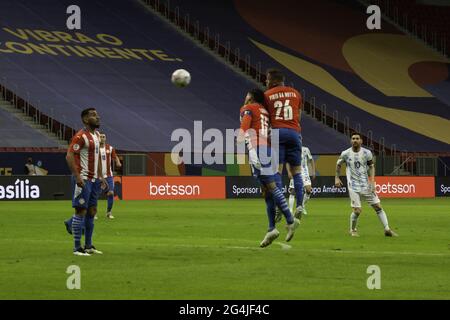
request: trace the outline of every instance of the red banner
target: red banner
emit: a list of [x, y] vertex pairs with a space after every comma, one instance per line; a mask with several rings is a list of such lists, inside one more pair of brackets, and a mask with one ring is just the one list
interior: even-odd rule
[[194, 176], [172, 177], [168, 176], [146, 177], [126, 177], [125, 175], [122, 179], [122, 192], [124, 200], [149, 200], [172, 199], [225, 199], [225, 177], [202, 177]]
[[376, 184], [376, 192], [380, 198], [431, 198], [435, 197], [435, 177], [415, 177], [393, 176], [380, 176], [375, 178]]

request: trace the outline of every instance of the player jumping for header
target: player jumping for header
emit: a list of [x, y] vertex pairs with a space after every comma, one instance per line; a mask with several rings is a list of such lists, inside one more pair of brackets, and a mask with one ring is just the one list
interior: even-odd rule
[[391, 230], [388, 224], [388, 220], [386, 214], [380, 204], [380, 201], [375, 190], [375, 168], [371, 151], [362, 147], [362, 139], [360, 133], [352, 133], [351, 140], [352, 147], [342, 152], [337, 162], [336, 169], [335, 184], [338, 188], [343, 186], [342, 182], [339, 177], [342, 163], [346, 163], [346, 170], [348, 189], [351, 202], [352, 212], [350, 218], [350, 235], [354, 237], [359, 237], [357, 230], [357, 221], [362, 211], [361, 206], [361, 196], [372, 206], [384, 228], [384, 234], [389, 237], [398, 236], [395, 232]]
[[258, 89], [253, 89], [247, 95], [243, 106], [240, 110], [240, 116], [241, 124], [237, 142], [242, 144], [245, 140], [249, 154], [249, 160], [254, 177], [261, 183], [264, 194], [266, 204], [269, 223], [268, 231], [259, 246], [264, 247], [269, 245], [279, 236], [279, 232], [275, 226], [275, 213], [276, 205], [280, 209], [287, 221], [287, 231], [286, 241], [290, 241], [294, 235], [295, 230], [300, 223], [298, 219], [294, 218], [288, 207], [286, 200], [281, 190], [276, 186], [274, 174], [278, 168], [272, 168], [273, 162], [272, 162], [270, 141], [268, 139], [270, 127], [269, 122], [269, 114], [263, 105], [264, 101], [264, 92]]
[[300, 219], [303, 210], [302, 206], [303, 200], [303, 183], [301, 173], [301, 138], [300, 133], [301, 129], [300, 125], [301, 115], [301, 104], [302, 98], [299, 92], [293, 88], [284, 85], [284, 76], [279, 70], [271, 69], [266, 72], [266, 84], [268, 89], [265, 93], [265, 105], [270, 115], [270, 122], [273, 129], [278, 129], [279, 143], [279, 148], [278, 152], [279, 160], [279, 164], [278, 173], [275, 175], [277, 187], [282, 191], [282, 180], [281, 176], [285, 163], [289, 163], [294, 181], [294, 187], [296, 195], [297, 207], [295, 213], [295, 217]]

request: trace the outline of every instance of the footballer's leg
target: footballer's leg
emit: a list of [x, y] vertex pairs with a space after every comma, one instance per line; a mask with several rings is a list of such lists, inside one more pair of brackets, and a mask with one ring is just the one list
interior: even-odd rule
[[[294, 185], [291, 173], [290, 167], [288, 163], [286, 163], [286, 168], [290, 182], [288, 190], [289, 198], [288, 205], [291, 212], [291, 213], [295, 211], [295, 196]], [[281, 221], [283, 215], [280, 209], [276, 207], [276, 216], [275, 220], [277, 223]], [[278, 169], [281, 170], [283, 169]]]
[[72, 230], [73, 216], [68, 219], [64, 221], [64, 224], [67, 232], [72, 235]]
[[371, 204], [376, 213], [378, 218], [383, 226], [385, 236], [390, 237], [396, 237], [398, 236], [395, 232], [390, 229], [387, 216], [385, 212], [381, 206], [380, 202], [376, 202], [378, 203]]
[[[64, 224], [67, 232], [71, 235], [72, 235], [72, 228], [73, 220], [73, 216], [70, 217], [70, 218], [64, 221]], [[83, 224], [82, 230], [82, 234], [83, 236], [85, 229]]]
[[296, 207], [295, 206], [296, 197], [295, 194], [294, 181], [292, 177], [291, 176], [290, 180], [288, 192], [289, 194], [289, 207], [291, 211], [291, 212], [295, 212]]
[[350, 230], [349, 232], [352, 237], [359, 237], [359, 235], [357, 229], [357, 222], [360, 215], [363, 209], [354, 207], [353, 209], [352, 207], [352, 212], [350, 216]]
[[269, 224], [268, 231], [260, 244], [260, 247], [266, 247], [270, 245], [279, 235], [279, 231], [276, 229], [275, 224], [275, 211], [276, 205], [271, 193], [262, 185], [263, 193], [263, 195], [265, 199], [267, 215], [268, 216]]
[[89, 252], [88, 254], [82, 247], [81, 244], [82, 230], [85, 219], [86, 213], [86, 209], [84, 208], [76, 208], [76, 212], [73, 217], [72, 222], [72, 232], [74, 240], [74, 245], [73, 254], [79, 256], [89, 256]]
[[79, 256], [89, 256], [82, 247], [81, 244], [82, 230], [87, 210], [88, 198], [91, 189], [91, 185], [88, 181], [84, 180], [84, 187], [80, 187], [76, 184], [76, 180], [73, 176], [72, 179], [73, 195], [72, 202], [72, 206], [75, 210], [75, 214], [73, 216], [71, 220], [71, 232], [73, 236], [74, 241], [74, 245], [73, 254]]
[[303, 179], [304, 187], [304, 192], [302, 208], [303, 208], [303, 214], [307, 215], [306, 206], [307, 201], [310, 199], [312, 191], [312, 188], [310, 180]]
[[101, 185], [100, 180], [97, 179], [93, 184], [92, 190], [90, 195], [90, 199], [88, 205], [88, 211], [86, 215], [85, 224], [85, 249], [87, 253], [92, 254], [102, 254], [102, 252], [96, 249], [92, 242], [93, 235], [94, 229], [94, 219], [97, 213], [97, 206], [98, 198], [101, 192]]
[[288, 134], [289, 134], [289, 143], [286, 149], [286, 162], [290, 164], [291, 169], [291, 173], [294, 181], [294, 185], [296, 200], [296, 209], [294, 214], [296, 218], [300, 219], [303, 211], [302, 205], [303, 201], [303, 180], [301, 174], [301, 150], [302, 150], [300, 137], [296, 132], [291, 130]]
[[295, 212], [295, 217], [299, 219], [300, 219], [303, 211], [302, 202], [303, 204], [303, 181], [301, 175], [301, 167], [300, 165], [298, 166], [292, 166], [293, 177], [294, 185], [295, 195], [297, 206]]
[[92, 254], [102, 254], [102, 252], [96, 249], [94, 245], [92, 244], [92, 240], [94, 229], [94, 218], [97, 212], [97, 208], [95, 207], [90, 207], [86, 215], [85, 222], [85, 249], [87, 253]]
[[277, 206], [282, 212], [286, 219], [288, 232], [285, 240], [288, 242], [294, 237], [295, 229], [299, 227], [300, 222], [296, 217], [295, 219], [289, 209], [286, 199], [280, 190], [273, 181], [270, 183], [266, 184], [267, 188], [272, 195]]
[[114, 184], [113, 177], [108, 177], [106, 181], [107, 181], [108, 188], [107, 195], [107, 210], [106, 217], [110, 219], [114, 219], [114, 216], [112, 215], [112, 211], [114, 200]]
[[[278, 163], [278, 172], [275, 172], [274, 175], [275, 181], [278, 188], [282, 192], [283, 192], [282, 173], [283, 175], [284, 166], [286, 162], [285, 157], [286, 159], [286, 147], [284, 139], [280, 134], [279, 138], [278, 149], [273, 151], [272, 152], [272, 156], [277, 158], [278, 160], [277, 165]], [[276, 129], [273, 131], [277, 130], [279, 129]]]
[[357, 229], [357, 222], [360, 215], [362, 211], [360, 196], [358, 193], [353, 191], [354, 190], [349, 189], [349, 194], [351, 202], [352, 211], [350, 217], [350, 230], [349, 232], [352, 237], [359, 237], [359, 235]]
[[249, 161], [253, 176], [260, 182], [263, 195], [266, 205], [266, 210], [269, 222], [269, 229], [259, 247], [265, 247], [269, 245], [278, 237], [279, 233], [275, 226], [275, 202], [273, 197], [266, 185], [269, 182], [275, 185], [274, 179], [275, 179], [273, 172], [269, 176], [270, 171], [266, 172], [261, 163], [259, 158], [258, 153], [254, 148], [249, 151]]

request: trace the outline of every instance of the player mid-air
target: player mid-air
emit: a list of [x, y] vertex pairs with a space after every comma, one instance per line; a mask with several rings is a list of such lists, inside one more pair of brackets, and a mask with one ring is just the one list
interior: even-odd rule
[[[93, 253], [102, 254], [92, 243], [92, 239], [94, 228], [94, 220], [97, 210], [97, 202], [102, 188], [107, 187], [102, 176], [102, 163], [100, 157], [100, 133], [96, 130], [100, 125], [100, 119], [97, 111], [93, 108], [89, 108], [82, 111], [81, 115], [82, 121], [85, 127], [76, 133], [72, 140], [67, 153], [66, 159], [69, 167], [72, 173], [72, 185], [73, 189], [72, 206], [76, 211], [72, 218], [65, 222], [66, 227], [70, 225], [74, 240], [74, 247], [73, 254], [81, 256], [88, 256]], [[85, 232], [85, 247], [81, 247], [82, 230], [84, 226]]]
[[269, 121], [269, 115], [263, 105], [264, 101], [264, 92], [258, 89], [254, 89], [247, 93], [245, 100], [244, 105], [240, 110], [240, 120], [241, 122], [239, 134], [237, 140], [238, 144], [246, 143], [249, 155], [249, 160], [253, 174], [260, 183], [263, 189], [269, 223], [268, 231], [259, 246], [264, 247], [269, 245], [279, 236], [279, 232], [275, 226], [275, 214], [276, 206], [279, 208], [285, 217], [287, 224], [287, 230], [286, 241], [290, 241], [294, 235], [295, 230], [299, 224], [299, 220], [293, 216], [288, 207], [287, 201], [275, 182], [276, 163], [274, 169], [271, 154], [271, 150], [270, 141], [268, 140], [270, 128]]
[[112, 214], [112, 209], [114, 201], [114, 181], [112, 167], [112, 162], [114, 159], [114, 163], [117, 168], [121, 168], [121, 163], [116, 153], [115, 149], [110, 145], [106, 143], [106, 134], [100, 134], [100, 151], [102, 163], [103, 174], [103, 178], [106, 179], [107, 187], [106, 191], [107, 201], [107, 210], [106, 217], [109, 219], [114, 219], [114, 216]]
[[384, 234], [390, 237], [398, 235], [390, 229], [386, 214], [380, 204], [380, 201], [375, 190], [375, 168], [371, 151], [362, 147], [362, 139], [360, 133], [353, 133], [351, 137], [351, 143], [352, 147], [342, 152], [337, 162], [336, 168], [335, 185], [339, 187], [343, 186], [342, 182], [339, 177], [342, 163], [346, 163], [346, 172], [349, 195], [350, 196], [352, 211], [350, 218], [350, 236], [359, 237], [357, 229], [357, 221], [362, 211], [361, 202], [362, 197], [372, 206], [384, 228]]
[[[301, 138], [300, 133], [301, 129], [300, 125], [301, 115], [301, 104], [302, 98], [299, 92], [293, 88], [284, 85], [284, 76], [279, 70], [271, 69], [266, 72], [266, 84], [268, 89], [265, 93], [265, 105], [270, 115], [270, 121], [272, 128], [278, 131], [279, 143], [279, 150], [273, 150], [279, 155], [279, 164], [278, 173], [275, 175], [278, 188], [282, 191], [282, 174], [285, 163], [289, 163], [294, 183], [297, 205], [295, 212], [295, 217], [300, 219], [303, 210], [302, 206], [303, 200], [303, 184], [301, 174]], [[273, 136], [276, 131], [272, 131]]]

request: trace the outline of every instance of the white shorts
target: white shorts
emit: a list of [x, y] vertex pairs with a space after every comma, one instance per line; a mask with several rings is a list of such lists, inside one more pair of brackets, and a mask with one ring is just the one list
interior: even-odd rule
[[[309, 176], [306, 176], [302, 175], [303, 186], [311, 186], [311, 180]], [[294, 191], [294, 180], [292, 179], [290, 179], [290, 182], [288, 191], [289, 193], [293, 193]]]
[[361, 197], [365, 199], [369, 205], [372, 205], [380, 203], [380, 201], [377, 195], [373, 190], [373, 192], [367, 191], [356, 192], [349, 188], [349, 194], [351, 202], [351, 207], [357, 208], [361, 208]]
[[309, 175], [302, 175], [303, 185], [306, 186], [311, 186], [311, 180]]

